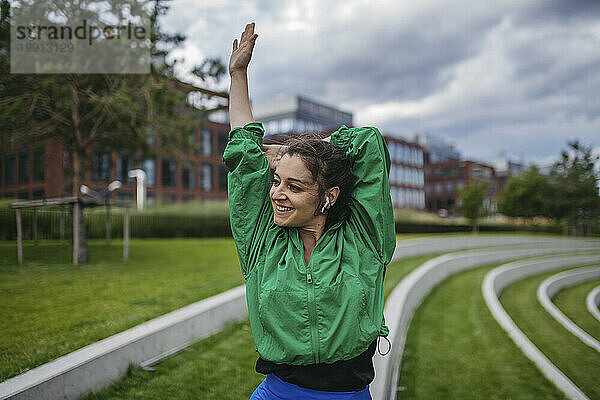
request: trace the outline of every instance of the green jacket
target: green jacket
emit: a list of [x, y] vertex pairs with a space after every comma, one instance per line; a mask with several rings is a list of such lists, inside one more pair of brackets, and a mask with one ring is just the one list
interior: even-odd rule
[[246, 285], [248, 311], [256, 349], [262, 358], [273, 362], [300, 365], [333, 362], [352, 358], [364, 352], [379, 335], [387, 336], [388, 330], [383, 317], [384, 301], [383, 284], [386, 265], [390, 262], [395, 248], [395, 229], [389, 184], [390, 159], [386, 143], [378, 130], [372, 127], [352, 128], [342, 127], [331, 135], [331, 143], [343, 151], [350, 160], [355, 181], [349, 206], [350, 214], [347, 219], [331, 226], [318, 240], [312, 252], [308, 266], [304, 260], [303, 245], [297, 228], [278, 227], [273, 221], [273, 212], [270, 200], [270, 172], [269, 163], [262, 150], [262, 138], [264, 131], [261, 123], [254, 122], [231, 130], [223, 158], [228, 170], [228, 191], [231, 227]]

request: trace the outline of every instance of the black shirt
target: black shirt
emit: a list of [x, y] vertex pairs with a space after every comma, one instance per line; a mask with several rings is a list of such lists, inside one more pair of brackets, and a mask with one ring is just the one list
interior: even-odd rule
[[377, 338], [371, 344], [367, 350], [356, 357], [348, 360], [342, 360], [329, 364], [322, 363], [303, 366], [299, 366], [288, 364], [277, 364], [263, 359], [259, 357], [256, 363], [256, 372], [263, 374], [275, 373], [278, 377], [287, 382], [311, 389], [325, 391], [356, 391], [361, 390], [374, 379], [374, 371], [372, 359], [377, 343]]

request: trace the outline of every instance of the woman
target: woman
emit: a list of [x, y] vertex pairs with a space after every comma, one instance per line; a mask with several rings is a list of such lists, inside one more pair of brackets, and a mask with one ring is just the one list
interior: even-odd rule
[[239, 42], [235, 39], [229, 66], [231, 81], [229, 110], [231, 130], [223, 158], [229, 170], [228, 185], [231, 225], [246, 286], [249, 317], [256, 349], [259, 354], [255, 370], [268, 376], [255, 391], [251, 399], [287, 398], [342, 399], [371, 399], [368, 387], [374, 376], [372, 360], [378, 337], [388, 334], [383, 317], [383, 283], [386, 265], [390, 262], [395, 246], [395, 231], [388, 179], [390, 160], [385, 141], [377, 129], [342, 127], [325, 140], [300, 137], [282, 146], [262, 144], [263, 126], [253, 119], [248, 97], [247, 70], [257, 36], [252, 23], [246, 26]]

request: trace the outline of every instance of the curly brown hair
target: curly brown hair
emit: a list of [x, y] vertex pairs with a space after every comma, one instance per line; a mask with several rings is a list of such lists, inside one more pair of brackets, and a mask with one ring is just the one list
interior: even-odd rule
[[349, 212], [348, 207], [354, 182], [350, 163], [342, 151], [330, 143], [322, 140], [320, 134], [308, 133], [299, 135], [287, 137], [283, 141], [286, 147], [281, 155], [297, 156], [301, 159], [311, 174], [313, 179], [318, 185], [318, 194], [320, 201], [315, 211], [315, 216], [320, 214], [323, 206], [323, 198], [327, 189], [337, 186], [341, 189], [336, 202], [325, 213], [327, 217], [325, 229], [346, 218]]

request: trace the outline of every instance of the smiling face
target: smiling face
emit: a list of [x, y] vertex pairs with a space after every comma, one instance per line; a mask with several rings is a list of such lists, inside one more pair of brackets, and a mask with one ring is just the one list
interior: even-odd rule
[[280, 226], [293, 227], [304, 227], [313, 225], [319, 221], [326, 218], [324, 215], [314, 215], [316, 209], [320, 203], [318, 193], [318, 183], [314, 181], [310, 172], [306, 167], [303, 161], [297, 156], [292, 156], [285, 154], [280, 160], [275, 171], [270, 193], [271, 200], [274, 212], [274, 223]]

